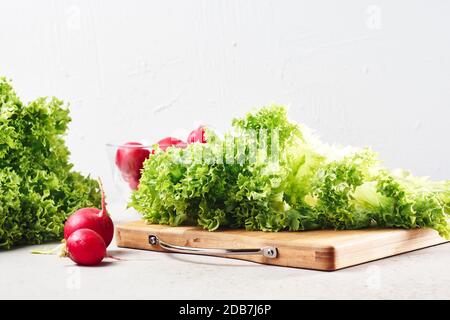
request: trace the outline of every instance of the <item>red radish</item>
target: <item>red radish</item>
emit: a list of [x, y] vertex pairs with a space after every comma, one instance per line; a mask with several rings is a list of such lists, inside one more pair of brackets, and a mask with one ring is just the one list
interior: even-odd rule
[[90, 266], [99, 264], [103, 259], [106, 255], [106, 246], [104, 241], [102, 237], [96, 232], [90, 229], [83, 228], [75, 231], [67, 238], [65, 251], [64, 254], [65, 255], [78, 264], [83, 265]]
[[[136, 189], [141, 175], [141, 170], [143, 166], [144, 161], [148, 158], [151, 152], [148, 149], [144, 148], [142, 144], [137, 142], [129, 142], [117, 149], [116, 155], [115, 162], [121, 173], [125, 181], [129, 182], [129, 184], [132, 189]], [[153, 149], [151, 153], [154, 153]]]
[[128, 179], [128, 184], [130, 188], [130, 189], [135, 190], [137, 190], [139, 186], [139, 182], [140, 178], [130, 177], [129, 181]]
[[103, 187], [100, 178], [99, 183], [102, 198], [101, 203], [101, 210], [97, 208], [83, 208], [78, 210], [69, 217], [64, 226], [64, 238], [67, 240], [76, 230], [85, 228], [90, 229], [98, 233], [103, 239], [107, 247], [111, 242], [113, 237], [114, 231], [114, 226], [112, 221], [108, 213], [106, 208], [105, 195]]
[[205, 127], [203, 126], [199, 126], [198, 128], [192, 131], [189, 135], [187, 139], [187, 143], [191, 144], [192, 143], [198, 142], [202, 143], [206, 143], [205, 131]]
[[159, 147], [164, 151], [169, 147], [174, 146], [178, 148], [184, 148], [188, 145], [185, 142], [179, 139], [171, 137], [166, 137], [158, 142]]

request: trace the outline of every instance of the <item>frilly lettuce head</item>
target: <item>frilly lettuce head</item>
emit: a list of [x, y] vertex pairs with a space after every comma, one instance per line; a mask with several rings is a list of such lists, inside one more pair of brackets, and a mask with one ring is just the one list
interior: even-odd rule
[[243, 118], [233, 120], [231, 130], [222, 137], [208, 129], [206, 133], [208, 142], [190, 144], [186, 149], [170, 148], [165, 152], [159, 150], [145, 162], [139, 189], [133, 193], [130, 206], [141, 212], [147, 222], [173, 225], [199, 225], [211, 231], [224, 227], [269, 231], [289, 230], [293, 231], [330, 228], [337, 229], [357, 229], [375, 226], [409, 228], [430, 227], [436, 229], [444, 237], [449, 237], [450, 181], [437, 182], [415, 177], [406, 172], [392, 172], [382, 166], [376, 153], [371, 150], [327, 145], [321, 142], [311, 130], [304, 126], [290, 122], [285, 107], [273, 105], [251, 112]]
[[63, 102], [55, 98], [41, 98], [24, 105], [13, 90], [9, 82], [0, 77], [0, 248], [9, 248], [14, 245], [21, 244], [33, 244], [62, 238], [64, 222], [69, 214], [82, 207], [99, 205], [100, 199], [95, 180], [91, 180], [72, 170], [72, 164], [68, 162], [69, 152], [64, 142], [63, 137], [70, 119], [68, 110], [62, 106]]

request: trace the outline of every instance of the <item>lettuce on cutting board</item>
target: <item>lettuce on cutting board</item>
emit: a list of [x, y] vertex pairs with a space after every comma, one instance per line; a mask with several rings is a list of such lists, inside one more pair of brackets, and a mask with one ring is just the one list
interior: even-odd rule
[[376, 153], [369, 149], [333, 146], [322, 143], [306, 126], [289, 122], [284, 106], [269, 106], [248, 114], [243, 118], [233, 120], [232, 130], [221, 138], [208, 129], [206, 144], [190, 144], [186, 149], [170, 148], [165, 152], [158, 151], [145, 162], [139, 188], [132, 195], [130, 206], [141, 212], [147, 222], [177, 226], [182, 224], [199, 225], [208, 230], [213, 231], [220, 227], [242, 228], [265, 231], [327, 229], [357, 229], [375, 226], [409, 228], [429, 227], [438, 231], [443, 237], [450, 238], [449, 216], [450, 210], [450, 181], [435, 182], [428, 179], [415, 177], [405, 171], [391, 171], [381, 165]]
[[73, 171], [68, 159], [69, 153], [62, 136], [66, 131], [70, 119], [68, 110], [62, 107], [63, 103], [57, 99], [39, 98], [27, 104], [23, 104], [13, 90], [9, 82], [0, 77], [0, 249], [7, 249], [14, 245], [23, 244], [32, 244], [61, 239], [63, 234], [63, 224], [69, 214], [82, 207], [99, 206], [100, 202], [100, 195], [97, 189], [97, 182], [78, 173]]

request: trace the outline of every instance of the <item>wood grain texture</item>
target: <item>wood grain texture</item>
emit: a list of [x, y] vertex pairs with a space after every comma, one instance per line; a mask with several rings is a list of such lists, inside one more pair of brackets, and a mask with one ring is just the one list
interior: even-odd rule
[[251, 248], [267, 246], [275, 246], [278, 250], [278, 258], [272, 259], [257, 255], [239, 256], [227, 256], [227, 257], [274, 265], [332, 271], [347, 267], [446, 242], [436, 231], [429, 229], [416, 229], [412, 230], [394, 229], [375, 229], [339, 231], [329, 230], [271, 233], [256, 231], [234, 230], [222, 230], [214, 232], [209, 232], [197, 227], [188, 226], [178, 227], [173, 227], [162, 225], [149, 225], [142, 221], [136, 221], [116, 226], [116, 240], [119, 247], [159, 251], [165, 251], [158, 246], [153, 246], [148, 243], [148, 236], [152, 234], [157, 236], [164, 241], [174, 245], [204, 248]]

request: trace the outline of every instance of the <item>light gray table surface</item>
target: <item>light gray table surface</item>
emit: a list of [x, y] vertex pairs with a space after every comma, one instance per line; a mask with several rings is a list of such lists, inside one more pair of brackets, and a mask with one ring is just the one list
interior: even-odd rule
[[[109, 249], [109, 254], [122, 259], [121, 261], [106, 259], [104, 263], [96, 267], [77, 267], [70, 259], [49, 255], [31, 255], [30, 250], [52, 248], [55, 244], [22, 247], [7, 251], [0, 251], [0, 299], [7, 299], [158, 299], [381, 299], [425, 299], [450, 298], [450, 247], [449, 243], [388, 258], [333, 272], [325, 272], [263, 265], [237, 260], [213, 257], [172, 254], [117, 248], [113, 242]], [[113, 214], [116, 223], [137, 219], [137, 214], [114, 209]]]

